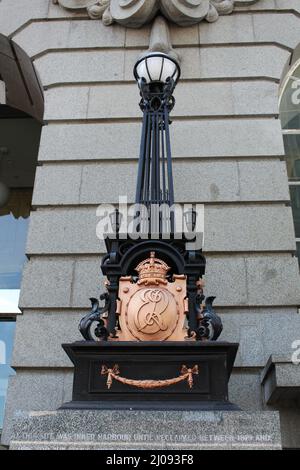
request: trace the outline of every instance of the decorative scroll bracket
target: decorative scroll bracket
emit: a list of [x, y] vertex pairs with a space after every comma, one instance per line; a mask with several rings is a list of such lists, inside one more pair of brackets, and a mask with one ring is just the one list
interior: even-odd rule
[[246, 6], [254, 4], [260, 0], [53, 0], [53, 3], [58, 4], [65, 8], [75, 12], [86, 10], [91, 19], [101, 19], [105, 25], [110, 25], [115, 22], [120, 24], [126, 27], [137, 28], [151, 21], [155, 16], [159, 12], [169, 20], [181, 26], [187, 26], [200, 23], [203, 19], [209, 22], [214, 22], [218, 19], [220, 15], [226, 15], [231, 14], [235, 6]]
[[151, 389], [162, 388], [170, 386], [187, 380], [188, 385], [190, 389], [192, 389], [194, 380], [192, 375], [198, 375], [199, 371], [198, 365], [194, 365], [192, 368], [188, 368], [186, 365], [182, 365], [179, 377], [169, 379], [149, 380], [138, 380], [126, 378], [119, 375], [120, 373], [119, 367], [117, 364], [110, 368], [103, 364], [101, 371], [101, 375], [107, 375], [107, 388], [110, 389], [113, 383], [113, 379], [124, 384], [135, 387], [145, 389]]

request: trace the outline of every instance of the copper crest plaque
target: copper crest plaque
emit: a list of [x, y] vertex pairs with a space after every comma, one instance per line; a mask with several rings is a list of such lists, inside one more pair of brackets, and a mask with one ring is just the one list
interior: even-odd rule
[[139, 264], [136, 268], [139, 275], [138, 281], [134, 283], [131, 277], [121, 277], [119, 285], [119, 297], [118, 308], [120, 331], [118, 334], [118, 340], [130, 341], [134, 340], [141, 341], [147, 341], [184, 340], [187, 335], [187, 329], [185, 325], [187, 308], [186, 293], [186, 279], [185, 275], [173, 275], [171, 279], [167, 280], [167, 274], [170, 269], [166, 263], [155, 257], [155, 253], [151, 252], [150, 257]]

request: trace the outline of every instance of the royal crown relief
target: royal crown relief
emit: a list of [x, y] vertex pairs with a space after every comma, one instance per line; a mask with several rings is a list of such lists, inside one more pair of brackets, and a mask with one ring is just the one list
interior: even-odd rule
[[199, 23], [203, 20], [210, 22], [218, 20], [219, 16], [231, 14], [235, 6], [248, 6], [256, 3], [260, 0], [97, 0], [53, 0], [53, 3], [58, 4], [67, 9], [74, 11], [82, 11], [86, 10], [90, 18], [95, 19], [102, 19], [103, 23], [108, 26], [115, 22], [123, 25], [129, 27], [137, 28], [149, 22], [159, 13], [169, 20], [181, 26], [187, 26]]

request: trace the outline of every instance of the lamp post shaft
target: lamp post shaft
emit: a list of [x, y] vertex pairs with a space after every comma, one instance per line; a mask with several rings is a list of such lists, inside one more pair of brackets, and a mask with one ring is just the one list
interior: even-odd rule
[[[149, 223], [151, 224], [151, 219], [153, 215], [153, 206], [156, 206], [157, 211], [163, 204], [170, 208], [174, 203], [174, 191], [172, 167], [171, 149], [169, 125], [170, 125], [169, 112], [173, 108], [175, 101], [172, 95], [174, 85], [170, 80], [159, 89], [140, 81], [140, 87], [142, 99], [140, 105], [143, 112], [143, 122], [137, 182], [135, 203], [144, 206], [147, 210], [150, 218]], [[172, 214], [164, 219], [161, 213], [159, 215], [159, 229], [160, 233], [164, 222], [172, 234], [174, 231], [174, 222]]]

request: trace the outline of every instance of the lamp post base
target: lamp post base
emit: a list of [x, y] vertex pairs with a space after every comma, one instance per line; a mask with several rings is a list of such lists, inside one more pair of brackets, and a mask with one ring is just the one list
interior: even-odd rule
[[239, 344], [210, 341], [198, 342], [194, 341], [176, 342], [126, 342], [112, 341], [104, 342], [84, 341], [63, 345], [64, 349], [74, 364], [74, 377], [72, 401], [62, 406], [63, 409], [136, 409], [219, 410], [228, 410], [239, 409], [228, 401], [228, 383]]
[[164, 402], [151, 400], [150, 402], [144, 400], [140, 402], [130, 401], [107, 401], [103, 402], [79, 401], [73, 401], [65, 403], [58, 410], [112, 410], [149, 411], [153, 410], [154, 411], [241, 411], [238, 406], [228, 401], [227, 402], [219, 401], [195, 401], [190, 403], [179, 401]]

